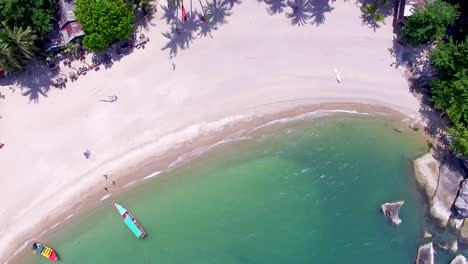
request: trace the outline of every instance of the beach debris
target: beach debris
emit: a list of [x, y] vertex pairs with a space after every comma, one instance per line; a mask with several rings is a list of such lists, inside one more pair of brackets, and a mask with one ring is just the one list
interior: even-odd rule
[[338, 70], [336, 69], [338, 68], [334, 68], [334, 71], [336, 75], [336, 79], [338, 83], [342, 83], [340, 82], [342, 81]]
[[416, 262], [416, 264], [434, 264], [435, 262], [435, 253], [432, 242], [429, 243], [424, 245], [420, 247], [419, 246]]
[[108, 96], [107, 99], [105, 99], [99, 100], [102, 102], [109, 102], [111, 103], [117, 101], [118, 97], [115, 95], [111, 95], [113, 96]]
[[466, 258], [462, 255], [458, 255], [449, 263], [452, 264], [466, 264], [467, 262]]
[[88, 158], [89, 160], [91, 153], [92, 152], [88, 149], [87, 148], [83, 154], [87, 160]]
[[395, 131], [400, 133], [404, 131], [402, 128], [394, 128]]
[[394, 225], [400, 225], [402, 221], [399, 217], [399, 211], [401, 207], [404, 203], [404, 201], [396, 201], [398, 202], [389, 203], [385, 203], [381, 205], [381, 209], [387, 218], [389, 218]]

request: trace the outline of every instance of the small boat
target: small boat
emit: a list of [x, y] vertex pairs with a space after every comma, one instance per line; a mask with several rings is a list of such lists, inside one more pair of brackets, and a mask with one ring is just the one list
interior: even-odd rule
[[146, 232], [143, 228], [131, 214], [121, 205], [113, 201], [112, 203], [118, 212], [122, 217], [124, 220], [124, 222], [127, 226], [137, 238], [143, 238], [146, 236]]
[[37, 242], [36, 242], [32, 245], [32, 249], [34, 253], [35, 254], [39, 254], [48, 259], [52, 261], [58, 261], [58, 257], [55, 251], [49, 247]]

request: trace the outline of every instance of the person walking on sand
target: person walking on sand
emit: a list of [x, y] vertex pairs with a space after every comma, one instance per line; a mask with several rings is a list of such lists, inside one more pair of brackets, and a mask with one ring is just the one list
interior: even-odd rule
[[104, 175], [103, 175], [106, 180], [108, 179], [108, 175], [106, 174]]
[[169, 61], [171, 64], [173, 68], [174, 71], [176, 67], [175, 61], [174, 63], [174, 59], [175, 57], [171, 55], [169, 59]]

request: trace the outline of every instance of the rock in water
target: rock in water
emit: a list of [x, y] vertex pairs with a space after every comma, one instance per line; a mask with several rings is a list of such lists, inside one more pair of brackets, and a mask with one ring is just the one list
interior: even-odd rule
[[467, 264], [467, 262], [466, 258], [462, 255], [458, 255], [449, 263], [452, 264]]
[[457, 252], [458, 250], [458, 242], [459, 241], [456, 240], [452, 241], [449, 245], [449, 252], [453, 254]]
[[381, 205], [381, 208], [384, 214], [391, 220], [394, 225], [398, 225], [401, 224], [402, 220], [399, 217], [399, 211], [401, 207], [404, 203], [404, 201], [400, 201], [396, 202], [390, 203], [385, 203]]
[[414, 162], [416, 179], [420, 187], [424, 190], [430, 206], [430, 213], [439, 223], [441, 227], [446, 227], [452, 214], [451, 208], [457, 196], [459, 185], [463, 178], [458, 171], [451, 170], [447, 165], [440, 165], [438, 161], [434, 159], [432, 154], [429, 153], [419, 158]]
[[417, 258], [416, 260], [416, 264], [434, 264], [435, 262], [435, 253], [433, 248], [433, 244], [432, 242], [421, 246], [418, 250]]
[[459, 192], [458, 196], [455, 201], [454, 207], [458, 214], [463, 217], [466, 218], [468, 217], [468, 179], [467, 179], [462, 182]]
[[433, 235], [430, 233], [426, 231], [424, 231], [423, 236], [424, 239], [427, 239], [432, 238]]

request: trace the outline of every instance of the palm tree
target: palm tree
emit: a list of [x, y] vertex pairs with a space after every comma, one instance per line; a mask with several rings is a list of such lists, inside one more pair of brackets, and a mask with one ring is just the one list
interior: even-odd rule
[[378, 10], [374, 17], [374, 20], [376, 23], [383, 22], [385, 18], [383, 14], [380, 12]]
[[6, 43], [2, 42], [1, 38], [0, 41], [0, 68], [4, 70], [6, 72], [12, 72], [12, 71], [21, 69], [23, 65], [22, 64], [17, 58], [11, 46], [10, 46]]
[[377, 5], [373, 4], [366, 4], [364, 8], [364, 14], [368, 17], [376, 15], [377, 11], [378, 13], [378, 9]]
[[39, 49], [33, 44], [37, 37], [32, 33], [32, 29], [29, 27], [25, 29], [16, 27], [14, 27], [11, 30], [5, 23], [1, 23], [2, 27], [0, 30], [0, 44], [1, 64], [5, 71], [10, 71], [20, 69], [26, 64], [28, 60], [32, 58], [37, 50]]

